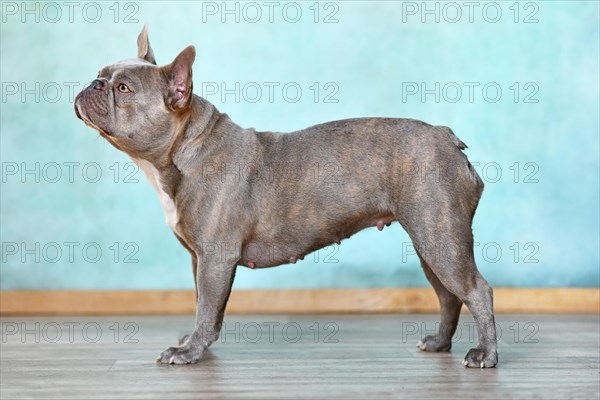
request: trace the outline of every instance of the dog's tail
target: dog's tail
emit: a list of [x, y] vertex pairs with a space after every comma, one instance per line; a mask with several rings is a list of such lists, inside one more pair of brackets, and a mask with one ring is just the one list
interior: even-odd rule
[[466, 144], [458, 138], [450, 128], [445, 126], [438, 126], [437, 128], [445, 134], [453, 145], [460, 150], [464, 158], [466, 169], [465, 173], [469, 180], [473, 182], [476, 187], [480, 197], [483, 191], [484, 187], [484, 182], [474, 168], [463, 151], [468, 148]]
[[440, 130], [442, 130], [449, 138], [452, 143], [461, 150], [464, 150], [468, 148], [468, 146], [458, 138], [450, 128], [445, 126], [439, 126]]

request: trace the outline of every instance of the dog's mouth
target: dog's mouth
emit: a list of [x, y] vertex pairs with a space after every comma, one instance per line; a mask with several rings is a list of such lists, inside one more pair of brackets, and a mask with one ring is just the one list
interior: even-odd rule
[[79, 119], [83, 120], [83, 119], [80, 113], [77, 101], [75, 101], [74, 104], [74, 108], [76, 115]]
[[92, 122], [82, 109], [81, 105], [81, 101], [78, 95], [74, 103], [74, 109], [77, 117], [83, 121], [86, 125], [96, 130], [103, 136], [109, 136], [109, 137], [113, 136], [111, 132], [101, 128]]

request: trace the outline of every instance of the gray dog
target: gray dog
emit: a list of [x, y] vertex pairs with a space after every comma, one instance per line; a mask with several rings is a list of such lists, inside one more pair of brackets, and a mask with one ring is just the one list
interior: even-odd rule
[[242, 129], [207, 101], [192, 94], [192, 67], [195, 57], [194, 46], [186, 47], [170, 65], [157, 67], [145, 26], [138, 38], [138, 57], [103, 67], [94, 81], [76, 97], [75, 106], [76, 115], [118, 149], [128, 154], [145, 173], [158, 194], [169, 225], [180, 242], [191, 253], [196, 287], [197, 306], [195, 330], [176, 347], [167, 348], [157, 359], [162, 363], [182, 364], [199, 362], [205, 349], [218, 338], [237, 266], [264, 268], [295, 262], [309, 253], [342, 240], [365, 228], [376, 226], [379, 230], [397, 220], [410, 236], [427, 277], [438, 295], [441, 308], [441, 322], [438, 334], [424, 337], [417, 346], [423, 351], [449, 351], [463, 302], [478, 324], [479, 346], [468, 351], [463, 364], [469, 367], [495, 367], [498, 358], [491, 287], [477, 270], [473, 252], [472, 220], [483, 189], [483, 183], [463, 153], [466, 147], [449, 128], [408, 119], [364, 118], [329, 122], [287, 134]]

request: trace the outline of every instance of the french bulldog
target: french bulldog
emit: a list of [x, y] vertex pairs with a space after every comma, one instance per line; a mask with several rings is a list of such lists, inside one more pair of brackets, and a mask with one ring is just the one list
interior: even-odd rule
[[195, 329], [177, 346], [166, 349], [157, 359], [160, 363], [185, 364], [199, 362], [205, 349], [218, 338], [237, 266], [263, 268], [296, 262], [311, 252], [341, 241], [366, 228], [376, 227], [380, 230], [397, 220], [411, 238], [425, 274], [438, 296], [441, 309], [441, 323], [437, 334], [423, 337], [417, 346], [421, 351], [450, 351], [462, 304], [467, 306], [478, 325], [478, 346], [468, 351], [462, 363], [468, 367], [494, 367], [498, 361], [492, 288], [477, 270], [473, 250], [472, 220], [483, 190], [483, 183], [463, 152], [466, 147], [448, 127], [431, 125], [414, 119], [380, 118], [357, 118], [324, 123], [291, 133], [265, 132], [240, 127], [206, 100], [192, 93], [192, 68], [196, 48], [188, 46], [169, 65], [157, 66], [145, 25], [137, 40], [138, 57], [102, 67], [94, 81], [77, 95], [74, 105], [76, 115], [115, 147], [129, 155], [145, 174], [157, 193], [169, 226], [191, 255], [197, 302]]

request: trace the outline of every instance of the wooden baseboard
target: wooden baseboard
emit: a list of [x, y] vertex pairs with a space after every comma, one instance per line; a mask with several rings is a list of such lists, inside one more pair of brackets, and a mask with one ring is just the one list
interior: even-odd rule
[[[313, 314], [336, 313], [426, 313], [439, 311], [438, 301], [433, 290], [429, 288], [380, 288], [376, 289], [317, 289], [295, 290], [237, 290], [232, 293], [227, 310], [228, 314]], [[193, 314], [195, 309], [194, 291], [0, 291], [0, 314], [5, 315], [149, 315], [172, 314]], [[495, 312], [500, 313], [600, 313], [600, 288], [495, 288], [494, 293]]]

